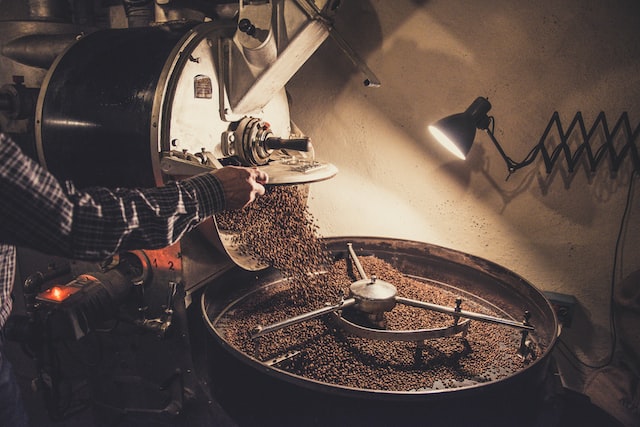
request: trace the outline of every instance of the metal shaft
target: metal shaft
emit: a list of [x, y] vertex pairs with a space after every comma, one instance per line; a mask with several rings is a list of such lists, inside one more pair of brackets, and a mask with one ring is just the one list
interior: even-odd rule
[[336, 305], [327, 306], [323, 308], [319, 309], [278, 322], [265, 326], [257, 326], [254, 330], [251, 336], [252, 340], [258, 338], [264, 335], [289, 326], [309, 320], [350, 306], [354, 305], [356, 301], [354, 298], [349, 298]]
[[265, 140], [264, 144], [266, 148], [274, 150], [282, 149], [286, 149], [307, 152], [311, 151], [311, 145], [309, 137], [299, 138], [291, 138], [287, 139], [278, 137], [270, 137]]
[[492, 316], [462, 310], [458, 311], [454, 308], [433, 304], [401, 297], [396, 297], [396, 302], [402, 304], [448, 314], [485, 322], [498, 324], [525, 330], [535, 330], [535, 328], [529, 325], [522, 323]]
[[361, 277], [361, 279], [365, 280], [368, 278], [353, 248], [352, 243], [347, 243], [348, 249], [351, 257]]
[[367, 87], [377, 87], [381, 86], [380, 81], [366, 63], [337, 31], [330, 19], [324, 16], [313, 0], [296, 0], [296, 2], [308, 15], [312, 20], [319, 20], [326, 29], [338, 47], [348, 58], [365, 76], [364, 85]]

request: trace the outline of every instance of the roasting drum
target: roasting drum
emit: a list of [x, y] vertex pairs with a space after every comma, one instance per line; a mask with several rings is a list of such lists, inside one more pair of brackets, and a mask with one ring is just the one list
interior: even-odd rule
[[[232, 37], [236, 27], [214, 22], [197, 25], [179, 24], [171, 26], [100, 30], [81, 37], [57, 58], [44, 79], [36, 110], [36, 144], [40, 162], [59, 178], [70, 179], [82, 186], [159, 186], [173, 177], [164, 176], [160, 161], [163, 155], [172, 151], [198, 155], [203, 149], [221, 159], [220, 144], [223, 133], [229, 130], [231, 122], [244, 116], [225, 116], [221, 110], [224, 102], [223, 79], [219, 74], [218, 44]], [[268, 121], [275, 135], [288, 138], [291, 130], [288, 103], [284, 89], [261, 109], [246, 114]]]
[[[267, 123], [273, 136], [285, 139], [292, 136], [288, 97], [283, 86], [264, 106], [253, 111], [238, 113], [227, 108], [229, 92], [226, 71], [229, 65], [222, 56], [233, 37], [236, 29], [235, 25], [216, 22], [199, 24], [178, 23], [171, 25], [136, 28], [100, 30], [80, 37], [59, 56], [48, 71], [41, 88], [36, 110], [36, 146], [40, 163], [60, 179], [71, 180], [80, 188], [93, 186], [118, 187], [149, 187], [160, 186], [176, 177], [168, 174], [161, 161], [181, 155], [190, 160], [210, 157], [219, 162], [210, 167], [239, 163], [223, 152], [221, 140], [246, 117], [252, 117], [254, 122]], [[262, 166], [274, 183], [305, 183], [330, 178], [338, 171], [333, 165], [317, 162], [324, 167], [313, 171], [297, 171], [302, 166], [274, 161]], [[257, 270], [266, 266], [239, 252], [232, 242], [233, 235], [219, 229], [213, 218], [199, 226], [199, 231], [219, 252], [244, 269]], [[239, 71], [231, 77], [238, 82], [254, 78], [248, 67], [238, 67]], [[191, 174], [205, 171], [197, 168]]]

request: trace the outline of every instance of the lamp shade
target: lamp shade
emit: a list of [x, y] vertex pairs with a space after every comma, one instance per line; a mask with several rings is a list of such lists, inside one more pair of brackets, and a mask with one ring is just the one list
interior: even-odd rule
[[491, 105], [487, 99], [479, 96], [464, 112], [445, 117], [434, 124], [429, 126], [429, 130], [438, 142], [459, 158], [464, 160], [471, 148], [475, 139], [476, 128], [483, 129], [487, 128], [490, 120], [486, 113], [491, 109]]

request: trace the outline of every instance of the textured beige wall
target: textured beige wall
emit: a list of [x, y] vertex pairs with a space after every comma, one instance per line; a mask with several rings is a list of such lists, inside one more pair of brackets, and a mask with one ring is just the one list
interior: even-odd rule
[[[324, 236], [361, 235], [414, 239], [457, 249], [494, 261], [524, 277], [539, 289], [575, 295], [580, 305], [572, 327], [563, 331], [562, 337], [585, 362], [599, 364], [607, 358], [610, 340], [609, 301], [615, 244], [629, 187], [632, 163], [627, 157], [619, 174], [612, 178], [606, 163], [591, 177], [583, 165], [570, 175], [562, 158], [548, 176], [541, 158], [506, 181], [506, 166], [486, 134], [480, 133], [466, 163], [451, 158], [424, 132], [427, 125], [441, 117], [464, 109], [478, 96], [487, 96], [492, 103], [496, 135], [510, 157], [519, 162], [538, 141], [555, 110], [566, 128], [579, 110], [583, 113], [587, 127], [591, 127], [598, 113], [604, 110], [611, 128], [625, 110], [634, 128], [640, 123], [640, 7], [638, 0], [610, 1], [600, 0], [530, 1], [512, 0], [474, 1], [344, 0], [335, 26], [383, 82], [380, 88], [365, 88], [362, 75], [329, 39], [289, 83], [293, 119], [312, 139], [319, 159], [337, 164], [341, 173], [334, 179], [311, 186], [310, 207]], [[617, 280], [640, 268], [640, 191], [637, 183], [623, 237]]]

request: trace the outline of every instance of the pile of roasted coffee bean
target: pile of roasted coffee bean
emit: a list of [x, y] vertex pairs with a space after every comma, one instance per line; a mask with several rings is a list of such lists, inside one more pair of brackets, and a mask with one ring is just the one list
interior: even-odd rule
[[[339, 296], [347, 293], [351, 282], [360, 278], [348, 275], [350, 261], [344, 259], [337, 262], [315, 282], [308, 294], [312, 298], [293, 304], [289, 303], [298, 293], [292, 290], [287, 280], [272, 283], [238, 301], [223, 320], [225, 339], [246, 354], [262, 361], [269, 361], [285, 355], [293, 355], [278, 363], [275, 367], [303, 377], [335, 385], [371, 390], [411, 391], [458, 387], [505, 378], [524, 368], [526, 362], [517, 354], [521, 336], [519, 330], [472, 320], [466, 336], [443, 337], [425, 341], [420, 349], [416, 342], [374, 340], [346, 334], [329, 315], [301, 323], [267, 334], [254, 341], [249, 336], [257, 325], [265, 326], [339, 301]], [[435, 283], [408, 278], [382, 260], [372, 256], [359, 258], [363, 268], [381, 279], [394, 284], [400, 296], [451, 307], [455, 306], [457, 295]], [[404, 330], [442, 328], [452, 325], [453, 319], [449, 315], [398, 304], [385, 315], [387, 329]], [[492, 308], [475, 301], [465, 300], [462, 309], [497, 316]]]
[[[242, 352], [266, 363], [276, 359], [282, 359], [273, 367], [310, 379], [334, 385], [369, 390], [402, 391], [418, 391], [458, 387], [505, 378], [524, 368], [529, 359], [524, 360], [517, 354], [521, 337], [520, 330], [472, 320], [467, 334], [432, 339], [420, 343], [400, 341], [381, 341], [350, 335], [342, 330], [330, 314], [278, 330], [253, 340], [251, 334], [259, 324], [264, 326], [333, 304], [348, 296], [350, 284], [362, 278], [350, 259], [333, 260], [323, 246], [312, 217], [307, 210], [305, 193], [296, 186], [271, 187], [269, 193], [244, 210], [216, 217], [219, 226], [236, 232], [236, 242], [245, 251], [277, 268], [286, 279], [268, 284], [238, 300], [219, 321], [218, 327], [226, 340]], [[459, 295], [435, 282], [407, 277], [388, 263], [373, 256], [359, 257], [364, 272], [394, 285], [399, 296], [454, 308]], [[393, 310], [384, 314], [387, 329], [404, 330], [442, 328], [452, 325], [454, 319], [447, 314], [396, 304]], [[466, 296], [461, 309], [501, 317], [505, 316], [486, 303]]]

